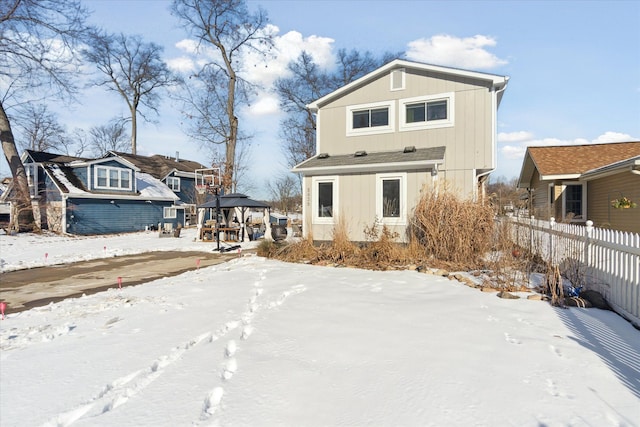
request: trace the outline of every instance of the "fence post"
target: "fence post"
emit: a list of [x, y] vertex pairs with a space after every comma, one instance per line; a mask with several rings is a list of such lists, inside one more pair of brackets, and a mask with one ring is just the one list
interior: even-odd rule
[[534, 248], [533, 231], [533, 227], [534, 215], [531, 215], [531, 217], [529, 223], [529, 253], [533, 254]]
[[553, 240], [554, 236], [553, 229], [556, 223], [555, 222], [555, 218], [551, 216], [549, 223], [549, 229], [550, 227], [549, 236], [549, 253], [550, 265], [555, 265], [555, 262], [553, 250], [554, 245], [553, 244]]
[[588, 269], [591, 264], [591, 240], [593, 232], [593, 221], [589, 220], [586, 222], [585, 235], [585, 250], [584, 254], [585, 258], [584, 262]]

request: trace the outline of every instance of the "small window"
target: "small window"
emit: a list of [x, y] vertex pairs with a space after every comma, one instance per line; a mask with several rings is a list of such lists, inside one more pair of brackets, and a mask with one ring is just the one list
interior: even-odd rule
[[330, 224], [334, 223], [335, 217], [337, 214], [337, 177], [319, 177], [317, 178], [313, 178], [313, 185], [315, 189], [315, 194], [313, 200], [314, 223], [321, 223]]
[[400, 105], [404, 110], [404, 114], [401, 114], [400, 131], [415, 130], [453, 126], [453, 93], [449, 93], [433, 96], [400, 100]]
[[378, 174], [376, 177], [377, 182], [376, 193], [376, 214], [383, 224], [396, 225], [402, 225], [406, 224], [406, 196], [407, 192], [406, 187], [407, 177], [406, 173], [390, 173], [388, 174]]
[[347, 136], [353, 136], [367, 134], [373, 134], [394, 132], [394, 124], [395, 110], [393, 101], [370, 104], [356, 105], [346, 108], [347, 115], [346, 120], [347, 127], [346, 132]]
[[574, 220], [579, 221], [586, 221], [586, 193], [584, 185], [583, 183], [569, 184], [564, 183], [565, 187], [563, 193], [563, 219], [570, 217]]
[[394, 178], [390, 179], [382, 179], [382, 190], [383, 204], [382, 206], [383, 218], [398, 218], [400, 215], [400, 178]]
[[94, 185], [96, 189], [107, 189], [130, 190], [132, 189], [132, 171], [128, 169], [118, 168], [114, 167], [96, 166], [95, 169], [95, 174]]
[[173, 191], [175, 192], [179, 192], [180, 190], [180, 178], [178, 177], [167, 177], [166, 182], [167, 186]]
[[353, 128], [356, 129], [373, 127], [386, 126], [389, 124], [389, 108], [382, 108], [378, 109], [374, 109], [361, 111], [353, 111]]
[[163, 218], [168, 219], [177, 218], [177, 209], [174, 207], [164, 207], [163, 210]]

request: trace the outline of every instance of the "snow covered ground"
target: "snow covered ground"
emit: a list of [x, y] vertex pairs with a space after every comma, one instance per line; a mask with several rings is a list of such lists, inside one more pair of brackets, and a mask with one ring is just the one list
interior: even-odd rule
[[[541, 301], [501, 299], [444, 278], [411, 271], [380, 272], [284, 263], [250, 255], [222, 264], [120, 290], [116, 289], [10, 315], [0, 322], [0, 426], [533, 426], [640, 426], [640, 332], [614, 313], [595, 309], [557, 309]], [[184, 237], [161, 239], [155, 233], [87, 238], [44, 236], [0, 236], [0, 256], [3, 270], [155, 250], [212, 250], [211, 244], [194, 242], [189, 229]]]

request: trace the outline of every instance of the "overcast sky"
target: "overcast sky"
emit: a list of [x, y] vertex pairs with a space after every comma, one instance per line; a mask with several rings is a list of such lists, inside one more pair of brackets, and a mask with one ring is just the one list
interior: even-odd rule
[[[279, 113], [277, 99], [269, 92], [271, 83], [278, 77], [286, 75], [286, 64], [305, 48], [325, 67], [331, 67], [338, 48], [357, 49], [379, 55], [385, 52], [403, 52], [405, 59], [509, 76], [510, 81], [498, 114], [498, 168], [493, 177], [518, 177], [526, 146], [640, 140], [640, 1], [281, 1], [249, 1], [250, 8], [262, 6], [267, 12], [276, 37], [277, 56], [267, 63], [250, 68], [247, 77], [265, 86], [258, 98], [240, 114], [240, 125], [245, 133], [253, 135], [250, 164], [253, 186], [249, 193], [258, 197], [267, 195], [263, 189], [265, 180], [287, 170], [282, 159], [278, 137], [278, 123], [283, 116]], [[193, 45], [168, 10], [170, 2], [162, 0], [86, 0], [86, 4], [93, 12], [91, 21], [109, 31], [141, 34], [145, 40], [164, 45], [166, 62], [174, 69], [188, 72], [198, 59], [192, 52]], [[138, 132], [138, 153], [174, 155], [178, 150], [181, 157], [208, 163], [208, 153], [186, 137], [178, 107], [166, 101], [156, 124], [144, 124]], [[113, 116], [128, 114], [124, 101], [100, 88], [87, 89], [79, 98], [84, 104], [75, 108], [52, 106], [68, 130], [104, 124]], [[8, 174], [8, 166], [3, 161], [2, 174]]]

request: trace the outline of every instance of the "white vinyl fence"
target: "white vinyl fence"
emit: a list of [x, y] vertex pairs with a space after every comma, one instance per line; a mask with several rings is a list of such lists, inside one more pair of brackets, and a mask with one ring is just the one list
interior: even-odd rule
[[561, 270], [576, 286], [581, 285], [585, 288], [600, 292], [615, 311], [640, 328], [640, 234], [593, 227], [593, 223], [589, 221], [584, 225], [556, 223], [553, 218], [549, 221], [530, 218], [515, 217], [511, 219], [512, 229], [512, 238], [516, 244], [547, 261], [559, 266]]

